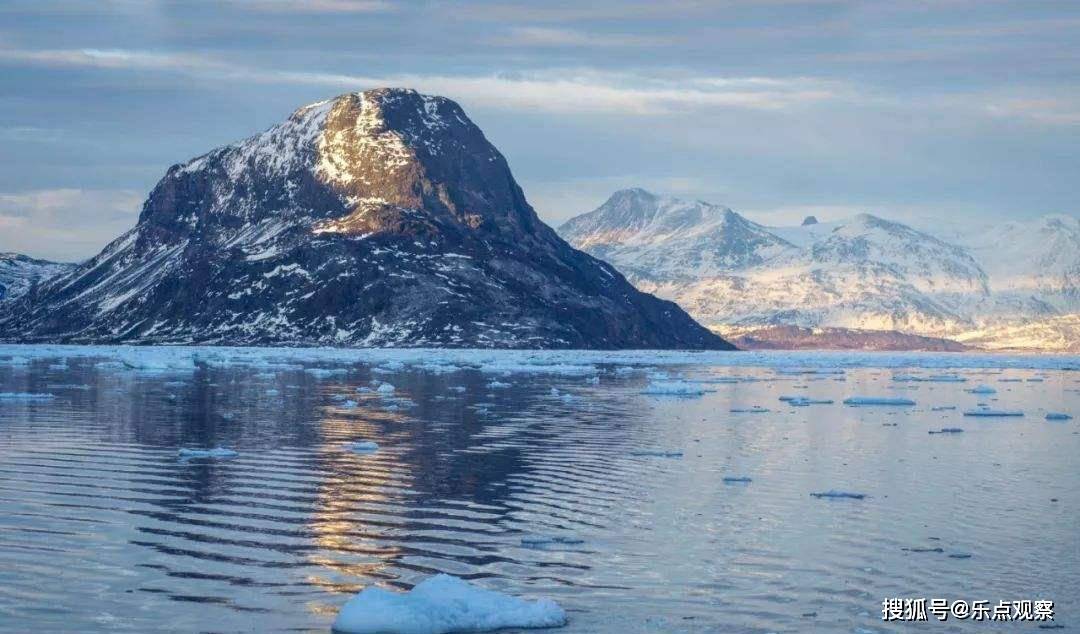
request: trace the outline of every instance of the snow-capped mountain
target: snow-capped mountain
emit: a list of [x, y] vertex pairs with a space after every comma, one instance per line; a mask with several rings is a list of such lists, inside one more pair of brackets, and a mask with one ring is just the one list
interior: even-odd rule
[[[780, 326], [853, 331], [890, 331], [932, 337], [947, 337], [991, 348], [993, 336], [983, 333], [988, 328], [1001, 328], [1080, 312], [1080, 234], [1075, 217], [1048, 217], [1031, 224], [1011, 223], [991, 229], [989, 233], [969, 236], [969, 244], [953, 244], [911, 227], [864, 213], [839, 222], [808, 222], [796, 227], [764, 227], [729, 210], [702, 202], [689, 203], [632, 189], [615, 193], [601, 208], [568, 221], [558, 231], [574, 245], [611, 262], [642, 290], [676, 301], [701, 322], [720, 331], [739, 335]], [[1077, 344], [1075, 335], [1060, 331], [1033, 346], [1059, 350]]]
[[454, 101], [401, 89], [381, 89], [349, 94], [301, 108], [282, 124], [169, 169], [145, 202], [137, 225], [89, 261], [36, 287], [0, 313], [0, 339], [25, 341], [252, 344], [619, 348], [729, 348], [729, 344], [699, 325], [674, 304], [639, 292], [609, 265], [572, 248], [536, 216], [501, 155]]
[[12, 253], [0, 253], [0, 301], [11, 301], [27, 292], [32, 286], [73, 268], [75, 264], [59, 263], [32, 258], [24, 255]]

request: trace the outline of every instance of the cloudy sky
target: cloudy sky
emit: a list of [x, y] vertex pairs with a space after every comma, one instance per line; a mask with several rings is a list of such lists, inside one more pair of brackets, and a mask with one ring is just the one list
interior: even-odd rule
[[535, 208], [552, 225], [597, 206], [614, 190], [631, 185], [727, 205], [759, 221], [780, 224], [813, 213], [825, 219], [865, 211], [899, 219], [980, 222], [1053, 213], [1080, 214], [1080, 2], [1028, 0], [859, 0], [614, 0], [568, 1], [242, 0], [207, 2], [196, 0], [4, 0], [0, 13], [0, 249], [65, 260], [85, 258], [133, 223], [144, 195], [171, 165], [266, 128], [302, 104], [351, 90], [387, 85], [412, 87], [456, 99], [506, 156]]

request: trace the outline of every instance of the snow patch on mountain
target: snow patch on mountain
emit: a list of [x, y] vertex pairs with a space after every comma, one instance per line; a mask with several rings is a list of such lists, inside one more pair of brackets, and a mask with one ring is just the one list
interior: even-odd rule
[[[1071, 319], [1061, 317], [1080, 313], [1080, 219], [1052, 215], [1030, 223], [1012, 222], [969, 235], [958, 245], [909, 226], [864, 213], [841, 221], [769, 228], [746, 219], [731, 210], [700, 201], [685, 202], [636, 189], [616, 192], [602, 207], [566, 222], [558, 231], [571, 243], [613, 264], [641, 289], [677, 302], [701, 322], [722, 332], [742, 332], [786, 326], [896, 332], [922, 336], [955, 338], [971, 345], [994, 347], [993, 341], [1027, 348], [1059, 349], [1078, 338]], [[1015, 334], [1014, 328], [1046, 320], [1046, 324]]]

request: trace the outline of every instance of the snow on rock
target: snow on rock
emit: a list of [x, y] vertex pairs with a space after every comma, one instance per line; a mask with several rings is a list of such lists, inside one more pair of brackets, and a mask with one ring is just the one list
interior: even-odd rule
[[[600, 208], [567, 221], [558, 231], [572, 244], [612, 264], [639, 288], [678, 303], [705, 325], [735, 337], [780, 326], [795, 326], [819, 331], [825, 341], [841, 342], [846, 333], [898, 332], [913, 336], [946, 337], [966, 345], [997, 349], [1080, 351], [1080, 218], [1061, 215], [999, 224], [951, 236], [937, 228], [926, 231], [864, 213], [843, 220], [792, 227], [765, 227], [726, 208], [701, 201], [691, 202], [656, 195], [637, 188], [615, 192]], [[928, 345], [915, 339], [897, 341], [897, 345]]]
[[374, 587], [366, 588], [347, 602], [333, 623], [333, 631], [342, 634], [445, 634], [488, 631], [510, 628], [543, 628], [564, 626], [568, 622], [564, 610], [551, 599], [527, 600], [476, 586], [454, 576], [438, 574], [423, 581], [407, 592], [393, 592]]

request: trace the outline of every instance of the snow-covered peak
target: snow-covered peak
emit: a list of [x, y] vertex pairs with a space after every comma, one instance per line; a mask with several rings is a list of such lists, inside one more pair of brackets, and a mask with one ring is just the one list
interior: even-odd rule
[[793, 245], [728, 208], [701, 201], [687, 201], [654, 194], [637, 188], [618, 191], [599, 208], [569, 221], [559, 228], [560, 235], [579, 248], [589, 250], [627, 270], [664, 279], [712, 274], [719, 271], [755, 265], [794, 249]]

